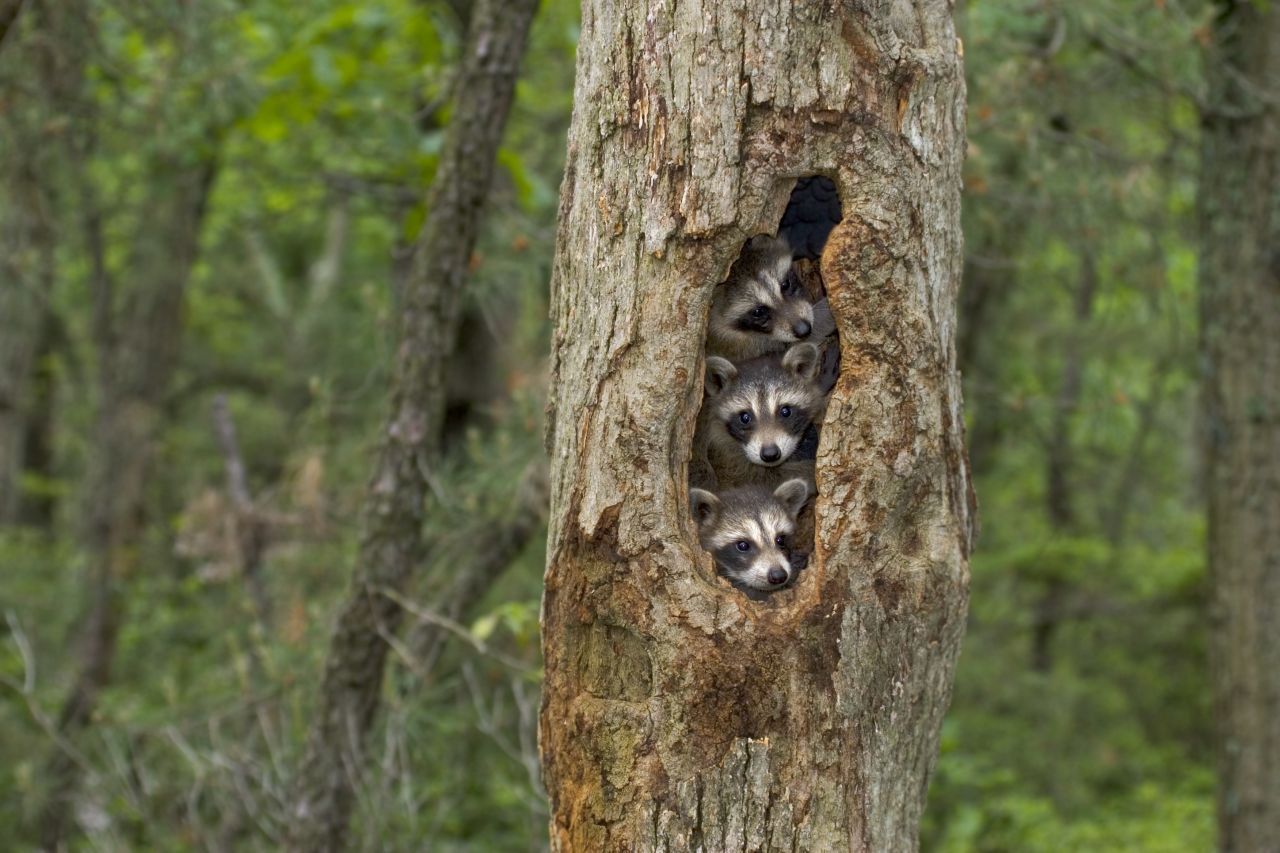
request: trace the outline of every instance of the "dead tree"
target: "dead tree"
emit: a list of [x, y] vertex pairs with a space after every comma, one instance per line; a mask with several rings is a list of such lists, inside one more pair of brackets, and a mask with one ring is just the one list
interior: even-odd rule
[[[540, 734], [554, 850], [913, 850], [965, 620], [974, 510], [963, 443], [960, 384], [955, 367], [955, 301], [963, 261], [959, 209], [965, 84], [948, 0], [850, 0], [801, 4], [762, 0], [649, 4], [626, 0], [584, 0], [574, 107], [553, 277], [553, 394], [549, 405], [552, 500], [543, 613], [546, 674]], [[816, 551], [796, 586], [755, 602], [717, 578], [688, 518], [687, 469], [703, 384], [703, 347], [711, 295], [750, 234], [775, 231], [796, 179], [817, 173], [835, 180], [845, 214], [826, 246], [820, 265], [844, 352], [817, 454]]]

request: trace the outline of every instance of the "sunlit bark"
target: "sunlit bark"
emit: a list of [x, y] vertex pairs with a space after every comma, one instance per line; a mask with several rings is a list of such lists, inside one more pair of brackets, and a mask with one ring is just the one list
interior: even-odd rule
[[[546, 676], [540, 740], [556, 850], [913, 850], [964, 623], [973, 522], [954, 349], [955, 301], [962, 261], [959, 208], [965, 86], [948, 1], [797, 3], [762, 0], [652, 4], [624, 0], [586, 0], [553, 282], [553, 396], [549, 411], [552, 499], [543, 617]], [[702, 388], [702, 355], [710, 297], [748, 235], [775, 230], [797, 176], [828, 174], [839, 187], [845, 218], [830, 237], [821, 267], [843, 348], [843, 369], [831, 399], [819, 448], [816, 553], [797, 586], [755, 603], [716, 578], [687, 517], [686, 471]]]

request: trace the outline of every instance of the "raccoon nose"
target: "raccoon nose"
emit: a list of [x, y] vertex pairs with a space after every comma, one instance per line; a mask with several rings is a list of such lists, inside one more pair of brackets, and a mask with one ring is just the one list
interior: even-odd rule
[[793, 332], [798, 339], [804, 339], [808, 337], [812, 330], [811, 324], [807, 321], [801, 320], [794, 324], [792, 328]]
[[766, 462], [775, 462], [779, 460], [781, 456], [781, 452], [777, 445], [770, 444], [761, 448], [760, 453], [761, 459]]
[[785, 583], [788, 578], [788, 574], [786, 570], [776, 566], [769, 569], [767, 575], [767, 579], [768, 583], [775, 586]]

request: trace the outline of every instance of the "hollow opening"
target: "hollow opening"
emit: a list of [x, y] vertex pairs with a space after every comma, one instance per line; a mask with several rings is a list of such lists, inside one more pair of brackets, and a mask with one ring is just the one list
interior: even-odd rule
[[755, 234], [744, 243], [725, 280], [715, 286], [706, 328], [704, 389], [689, 461], [689, 503], [702, 548], [711, 554], [717, 572], [753, 600], [805, 584], [805, 570], [814, 551], [817, 452], [826, 405], [840, 371], [840, 345], [821, 273], [821, 256], [833, 227], [841, 221], [842, 211], [837, 185], [827, 176], [813, 175], [797, 179], [775, 233]]

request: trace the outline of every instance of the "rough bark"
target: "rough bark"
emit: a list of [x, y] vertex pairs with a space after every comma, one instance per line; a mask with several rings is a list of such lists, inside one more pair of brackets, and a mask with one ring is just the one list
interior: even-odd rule
[[1280, 835], [1280, 410], [1280, 172], [1280, 7], [1241, 1], [1219, 3], [1208, 69], [1211, 90], [1204, 122], [1202, 180], [1200, 187], [1203, 391], [1208, 448], [1209, 558], [1212, 587], [1211, 647], [1218, 737], [1220, 847], [1225, 851], [1273, 850]]
[[[963, 447], [960, 391], [954, 352], [955, 299], [962, 263], [959, 206], [965, 83], [947, 0], [861, 0], [808, 4], [761, 0], [643, 4], [633, 0], [585, 0], [572, 125], [553, 278], [553, 397], [549, 407], [552, 501], [543, 611], [546, 677], [539, 733], [555, 850], [913, 850], [964, 623], [974, 511]], [[816, 551], [795, 587], [753, 602], [716, 577], [688, 519], [686, 471], [702, 388], [702, 356], [710, 298], [748, 235], [775, 230], [797, 176], [828, 174], [839, 187], [845, 214], [824, 251], [821, 268], [840, 335], [843, 363], [823, 429], [817, 464]]]
[[401, 301], [401, 327], [391, 391], [391, 403], [375, 468], [366, 493], [363, 525], [352, 589], [338, 617], [306, 749], [294, 785], [288, 847], [299, 852], [342, 849], [363, 762], [364, 741], [378, 713], [388, 645], [385, 638], [397, 632], [403, 614], [396, 600], [424, 559], [422, 533], [430, 467], [435, 463], [443, 424], [446, 356], [454, 347], [461, 296], [518, 71], [537, 0], [482, 0], [474, 4], [446, 141], [428, 203], [428, 215]]

